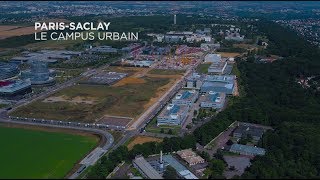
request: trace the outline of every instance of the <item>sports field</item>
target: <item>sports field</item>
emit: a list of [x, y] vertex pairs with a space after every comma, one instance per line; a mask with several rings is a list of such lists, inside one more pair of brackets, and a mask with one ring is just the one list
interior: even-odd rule
[[91, 135], [88, 136], [84, 134], [73, 134], [65, 132], [58, 132], [42, 130], [16, 128], [0, 126], [0, 140], [1, 144], [0, 153], [0, 179], [9, 178], [26, 178], [30, 179], [35, 178], [64, 178], [77, 162], [83, 158], [88, 152], [96, 146], [99, 140], [98, 137]]

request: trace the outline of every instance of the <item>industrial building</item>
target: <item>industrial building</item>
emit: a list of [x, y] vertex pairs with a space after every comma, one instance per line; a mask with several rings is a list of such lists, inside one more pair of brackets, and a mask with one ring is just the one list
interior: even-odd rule
[[13, 81], [1, 81], [0, 84], [0, 95], [3, 96], [12, 96], [20, 94], [25, 94], [31, 92], [31, 82], [29, 81], [15, 80]]
[[192, 165], [200, 164], [205, 162], [205, 160], [190, 149], [187, 149], [183, 150], [177, 151], [177, 153], [180, 157], [181, 158], [186, 161], [189, 166], [194, 166]]
[[112, 46], [97, 46], [99, 47], [95, 47], [91, 49], [90, 48], [90, 52], [95, 53], [116, 53], [119, 51], [115, 48], [110, 47]]
[[188, 113], [189, 107], [190, 106], [180, 105], [180, 106], [178, 105], [170, 104], [166, 106], [157, 117], [157, 125], [182, 125], [186, 118]]
[[69, 60], [73, 57], [75, 56], [79, 56], [83, 53], [75, 51], [56, 50], [42, 50], [38, 52], [27, 52], [23, 53], [23, 56], [18, 57], [14, 57], [9, 61], [11, 62], [18, 63], [22, 63], [35, 60], [37, 61], [41, 61], [49, 63], [54, 63], [58, 61], [59, 60]]
[[217, 61], [211, 62], [213, 63], [209, 66], [208, 71], [208, 73], [213, 74], [218, 74], [222, 75], [225, 71], [227, 66], [227, 61], [223, 60], [219, 61]]
[[200, 89], [200, 92], [203, 93], [207, 93], [211, 91], [216, 92], [220, 92], [228, 94], [226, 95], [231, 95], [234, 93], [235, 87], [235, 76], [233, 75], [207, 75]]
[[230, 151], [235, 153], [239, 153], [243, 155], [248, 155], [252, 156], [259, 155], [265, 155], [265, 150], [266, 149], [262, 148], [251, 146], [239, 144], [234, 144], [232, 145], [231, 146]]
[[264, 132], [263, 128], [257, 127], [251, 125], [241, 124], [242, 125], [238, 125], [238, 126], [233, 133], [233, 137], [240, 138], [244, 137], [251, 136], [255, 142], [258, 142], [261, 138]]
[[18, 75], [20, 71], [17, 65], [10, 63], [8, 63], [0, 62], [0, 80], [3, 80], [8, 79], [14, 77]]
[[169, 165], [173, 167], [181, 178], [188, 179], [198, 179], [198, 177], [196, 176], [184, 166], [171, 155], [164, 155], [163, 158], [164, 162]]
[[188, 105], [190, 106], [197, 100], [198, 96], [198, 92], [194, 90], [180, 90], [172, 100], [172, 103], [176, 105]]
[[163, 178], [142, 156], [137, 156], [133, 161], [133, 163], [134, 167], [138, 169], [141, 174], [146, 178], [151, 179], [163, 179]]
[[22, 71], [21, 74], [21, 78], [24, 79], [30, 79], [32, 85], [53, 85], [55, 82], [54, 78], [50, 76], [52, 76], [52, 72], [48, 69], [48, 65], [46, 62], [33, 60], [33, 61], [30, 62], [31, 66], [30, 70]]
[[220, 109], [224, 106], [226, 95], [225, 93], [218, 92], [214, 92], [210, 91], [210, 92], [205, 94], [200, 100], [201, 100], [200, 107], [205, 108], [209, 108]]
[[192, 73], [191, 75], [186, 78], [186, 88], [195, 89], [200, 89], [202, 85], [202, 80], [204, 77], [204, 75], [200, 75], [197, 73]]
[[204, 59], [204, 62], [212, 62], [210, 63], [216, 62], [220, 62], [221, 60], [221, 55], [219, 54], [207, 54]]

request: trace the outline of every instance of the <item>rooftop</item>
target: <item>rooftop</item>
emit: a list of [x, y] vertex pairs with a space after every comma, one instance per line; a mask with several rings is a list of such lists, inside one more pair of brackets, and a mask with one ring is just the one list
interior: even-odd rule
[[179, 100], [188, 100], [192, 98], [195, 94], [195, 91], [187, 90], [180, 90], [177, 94], [174, 99]]
[[188, 110], [188, 107], [183, 105], [180, 105], [170, 104], [166, 106], [162, 112], [161, 112], [159, 116], [173, 116], [172, 119], [175, 115], [176, 116], [180, 115], [184, 113]]
[[145, 175], [149, 177], [147, 178], [154, 179], [163, 179], [157, 171], [143, 158], [145, 157], [139, 156], [141, 157], [137, 157], [133, 160], [136, 165], [140, 167], [139, 168], [143, 171]]
[[252, 136], [262, 137], [262, 136], [264, 132], [265, 131], [261, 128], [248, 125], [240, 125], [235, 129], [234, 133], [239, 133], [243, 135], [248, 135], [248, 134]]
[[245, 145], [239, 144], [233, 144], [230, 149], [230, 151], [234, 151], [248, 153], [258, 155], [265, 155], [265, 149], [257, 147]]

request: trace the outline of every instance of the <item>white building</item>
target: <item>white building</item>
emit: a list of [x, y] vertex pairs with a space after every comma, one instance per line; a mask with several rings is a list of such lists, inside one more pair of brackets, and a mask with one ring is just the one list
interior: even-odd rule
[[215, 62], [221, 61], [221, 55], [219, 54], [208, 54], [206, 55], [204, 60], [206, 61], [204, 62], [212, 62], [210, 63]]

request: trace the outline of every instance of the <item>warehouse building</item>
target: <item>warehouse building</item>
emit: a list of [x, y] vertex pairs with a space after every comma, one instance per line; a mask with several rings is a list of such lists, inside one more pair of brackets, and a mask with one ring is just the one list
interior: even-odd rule
[[182, 125], [186, 118], [188, 113], [189, 107], [190, 106], [180, 105], [180, 106], [178, 105], [170, 104], [166, 106], [157, 117], [157, 125]]
[[172, 100], [172, 103], [176, 105], [188, 105], [190, 106], [197, 100], [198, 96], [198, 92], [194, 90], [180, 90]]
[[201, 100], [200, 107], [205, 108], [209, 108], [220, 109], [224, 106], [226, 95], [225, 93], [218, 92], [214, 92], [210, 91], [209, 93], [206, 93], [204, 97], [201, 97]]
[[163, 179], [163, 178], [142, 156], [137, 156], [133, 161], [133, 163], [134, 167], [138, 169], [141, 174], [146, 178], [151, 179]]
[[233, 144], [230, 149], [230, 151], [235, 153], [239, 153], [243, 155], [248, 155], [252, 156], [259, 155], [265, 155], [265, 149], [257, 147], [245, 145], [239, 144]]

